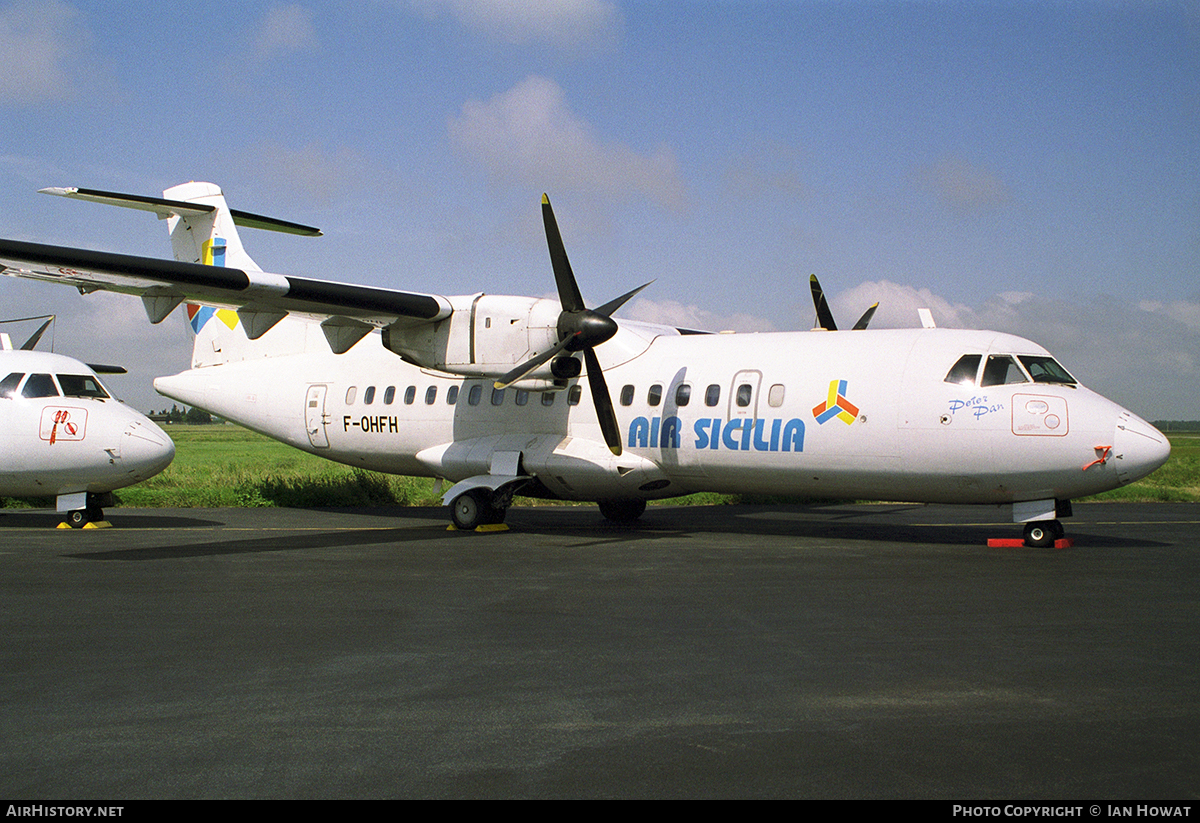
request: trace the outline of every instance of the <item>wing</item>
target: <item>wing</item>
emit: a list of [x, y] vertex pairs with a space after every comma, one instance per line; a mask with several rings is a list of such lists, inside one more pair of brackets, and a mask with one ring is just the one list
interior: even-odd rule
[[[293, 314], [321, 321], [335, 351], [345, 346], [347, 329], [354, 343], [373, 328], [414, 325], [441, 320], [452, 312], [450, 301], [444, 296], [401, 291], [231, 268], [0, 239], [0, 265], [5, 275], [70, 285], [83, 293], [109, 291], [142, 296], [150, 321], [158, 323], [184, 301], [237, 310], [252, 340], [262, 335], [283, 317]], [[330, 329], [341, 329], [342, 342], [335, 345]]]

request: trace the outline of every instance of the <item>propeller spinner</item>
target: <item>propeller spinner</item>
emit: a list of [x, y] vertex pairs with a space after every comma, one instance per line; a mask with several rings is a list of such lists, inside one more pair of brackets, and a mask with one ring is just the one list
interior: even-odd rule
[[562, 309], [557, 322], [559, 341], [555, 346], [516, 367], [495, 382], [496, 388], [502, 389], [526, 376], [548, 361], [564, 352], [582, 352], [594, 406], [605, 441], [615, 456], [622, 453], [620, 432], [610, 394], [594, 349], [617, 334], [618, 323], [610, 316], [632, 297], [651, 283], [645, 284], [595, 309], [587, 309], [577, 286], [548, 196], [543, 193], [542, 210], [550, 256]]

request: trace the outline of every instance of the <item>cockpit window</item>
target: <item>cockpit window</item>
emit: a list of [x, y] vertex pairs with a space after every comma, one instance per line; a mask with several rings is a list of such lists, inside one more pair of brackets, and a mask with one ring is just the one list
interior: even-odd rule
[[15, 396], [17, 387], [25, 373], [11, 373], [0, 382], [0, 397], [7, 398], [11, 398]]
[[23, 397], [28, 398], [51, 397], [58, 396], [59, 392], [50, 374], [32, 374], [26, 382], [21, 392]]
[[1014, 359], [1008, 355], [989, 355], [986, 362], [981, 382], [981, 387], [1025, 383], [1027, 379]]
[[1035, 383], [1047, 383], [1071, 385], [1077, 385], [1077, 381], [1052, 357], [1044, 356], [1021, 355], [1017, 357], [1025, 367]]
[[960, 385], [974, 385], [982, 355], [978, 354], [968, 354], [963, 356], [956, 362], [947, 375], [944, 382]]
[[57, 378], [62, 391], [65, 396], [74, 397], [105, 398], [110, 397], [96, 378], [90, 375], [58, 374]]

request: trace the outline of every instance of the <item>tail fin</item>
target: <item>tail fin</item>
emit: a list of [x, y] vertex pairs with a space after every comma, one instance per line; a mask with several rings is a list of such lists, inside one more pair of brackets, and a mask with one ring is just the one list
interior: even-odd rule
[[[219, 187], [206, 182], [189, 182], [165, 190], [162, 197], [177, 204], [167, 219], [173, 253], [176, 260], [215, 266], [225, 266], [251, 271], [262, 271], [244, 249], [231, 212]], [[189, 324], [194, 334], [192, 369], [260, 356], [265, 344], [249, 340], [236, 311], [189, 303], [185, 307]], [[201, 207], [196, 209], [180, 207], [183, 203]]]
[[[161, 219], [167, 219], [174, 256], [177, 261], [227, 267], [256, 272], [263, 271], [247, 254], [238, 235], [237, 226], [263, 229], [306, 236], [321, 236], [321, 230], [312, 227], [228, 208], [220, 187], [207, 182], [189, 182], [165, 190], [161, 198], [80, 188], [45, 188], [43, 193], [155, 213]], [[255, 357], [269, 356], [303, 349], [303, 329], [286, 331], [282, 322], [265, 334], [260, 330], [252, 341], [247, 334], [238, 311], [187, 304], [188, 321], [194, 333], [193, 368]], [[180, 296], [151, 289], [142, 296], [151, 322], [160, 322], [179, 304]]]
[[168, 223], [174, 257], [177, 261], [229, 267], [253, 271], [262, 271], [244, 250], [232, 215], [219, 187], [211, 183], [190, 182], [167, 189], [162, 193], [165, 199], [179, 203], [195, 204], [204, 208], [195, 210], [184, 208], [172, 209]]

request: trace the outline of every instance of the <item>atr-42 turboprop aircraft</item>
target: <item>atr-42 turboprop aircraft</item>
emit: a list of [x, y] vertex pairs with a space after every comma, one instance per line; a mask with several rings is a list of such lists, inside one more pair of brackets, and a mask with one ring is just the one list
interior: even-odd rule
[[103, 506], [112, 504], [112, 490], [127, 487], [156, 475], [171, 463], [175, 449], [169, 437], [145, 416], [113, 397], [102, 384], [96, 372], [123, 373], [120, 367], [88, 365], [62, 355], [32, 350], [49, 320], [19, 349], [14, 349], [8, 334], [0, 334], [0, 455], [0, 496], [56, 497], [57, 511], [66, 513], [66, 522], [75, 528], [103, 522]]
[[1071, 498], [1115, 488], [1149, 474], [1167, 460], [1170, 444], [1151, 424], [1079, 384], [1045, 349], [1027, 340], [996, 332], [931, 328], [866, 331], [869, 310], [854, 330], [838, 332], [814, 278], [820, 330], [790, 333], [708, 334], [611, 317], [639, 288], [591, 310], [580, 295], [548, 198], [541, 204], [559, 300], [487, 294], [440, 296], [265, 273], [245, 254], [236, 225], [316, 236], [317, 229], [232, 210], [215, 184], [190, 183], [170, 188], [159, 198], [72, 188], [45, 189], [45, 193], [153, 212], [168, 222], [175, 262], [0, 240], [0, 262], [7, 274], [141, 296], [151, 322], [160, 322], [183, 302], [196, 335], [191, 370], [154, 381], [159, 392], [331, 460], [390, 473], [443, 477], [457, 482], [443, 496], [459, 529], [501, 522], [514, 493], [598, 502], [606, 518], [633, 519], [648, 501], [702, 490], [899, 501], [1009, 504], [1031, 545], [1049, 545], [1060, 536]]

